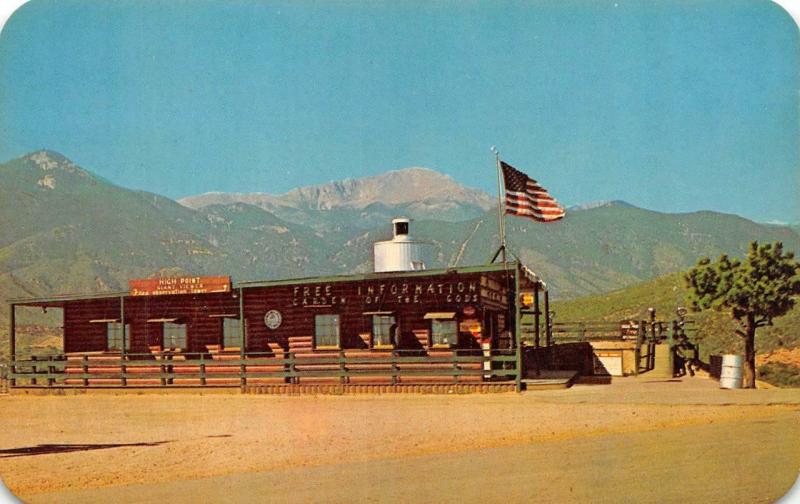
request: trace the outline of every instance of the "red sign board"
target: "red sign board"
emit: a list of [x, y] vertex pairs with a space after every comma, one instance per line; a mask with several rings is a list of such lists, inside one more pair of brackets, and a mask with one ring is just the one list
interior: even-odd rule
[[171, 277], [129, 280], [129, 287], [130, 295], [135, 296], [167, 295], [186, 294], [213, 293], [223, 293], [231, 291], [231, 281], [229, 276], [196, 276], [194, 277]]

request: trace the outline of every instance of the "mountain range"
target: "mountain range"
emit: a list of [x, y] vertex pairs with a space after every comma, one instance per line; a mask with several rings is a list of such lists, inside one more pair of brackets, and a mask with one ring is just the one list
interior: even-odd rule
[[[0, 164], [0, 298], [59, 293], [125, 290], [129, 278], [171, 274], [230, 274], [237, 280], [267, 279], [369, 271], [371, 267], [371, 242], [392, 236], [388, 220], [401, 214], [415, 218], [411, 234], [434, 244], [435, 256], [432, 267], [488, 263], [497, 245], [497, 216], [492, 197], [480, 190], [468, 188], [433, 170], [413, 168], [388, 172], [382, 175], [299, 188], [282, 195], [210, 193], [176, 201], [156, 194], [119, 187], [53, 151], [40, 151]], [[564, 220], [547, 226], [511, 216], [506, 218], [509, 249], [546, 280], [555, 298], [569, 298], [600, 293], [689, 267], [700, 255], [743, 254], [749, 240], [782, 241], [788, 250], [800, 250], [800, 234], [789, 227], [756, 223], [738, 216], [708, 211], [678, 214], [662, 213], [639, 208], [619, 200], [572, 207]]]
[[368, 229], [384, 224], [397, 215], [403, 215], [417, 219], [434, 219], [453, 222], [479, 216], [496, 204], [495, 200], [483, 191], [465, 187], [448, 176], [426, 168], [413, 167], [359, 179], [347, 179], [326, 184], [301, 187], [280, 195], [261, 193], [225, 193], [215, 192], [179, 199], [179, 203], [192, 209], [200, 209], [214, 205], [228, 205], [234, 203], [243, 203], [257, 206], [282, 219], [323, 231], [333, 228], [353, 230]]

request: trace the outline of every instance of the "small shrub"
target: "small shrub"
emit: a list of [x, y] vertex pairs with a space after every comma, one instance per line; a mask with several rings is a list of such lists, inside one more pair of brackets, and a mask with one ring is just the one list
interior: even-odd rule
[[783, 363], [768, 363], [758, 367], [757, 373], [760, 379], [778, 387], [800, 387], [800, 368]]

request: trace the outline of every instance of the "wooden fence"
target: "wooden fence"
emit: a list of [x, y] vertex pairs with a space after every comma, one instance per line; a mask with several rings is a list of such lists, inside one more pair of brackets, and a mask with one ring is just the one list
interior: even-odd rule
[[554, 343], [599, 340], [626, 340], [647, 339], [658, 340], [666, 338], [668, 323], [663, 321], [632, 321], [602, 321], [554, 322], [552, 330]]
[[243, 357], [233, 354], [211, 358], [207, 354], [157, 353], [117, 355], [99, 354], [81, 354], [16, 357], [8, 374], [11, 387], [62, 388], [111, 387], [219, 387], [244, 386], [248, 384], [376, 384], [475, 383], [501, 381], [516, 383], [518, 389], [522, 377], [519, 354], [514, 350], [464, 350], [430, 351], [428, 355], [415, 351], [369, 352], [353, 350], [295, 354], [290, 352], [282, 355], [250, 353]]

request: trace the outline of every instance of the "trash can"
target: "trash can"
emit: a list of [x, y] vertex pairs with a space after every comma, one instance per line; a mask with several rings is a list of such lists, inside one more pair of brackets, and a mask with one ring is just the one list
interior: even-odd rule
[[727, 354], [722, 356], [722, 366], [720, 376], [720, 388], [734, 389], [738, 389], [742, 387], [743, 375], [743, 356], [739, 355]]

